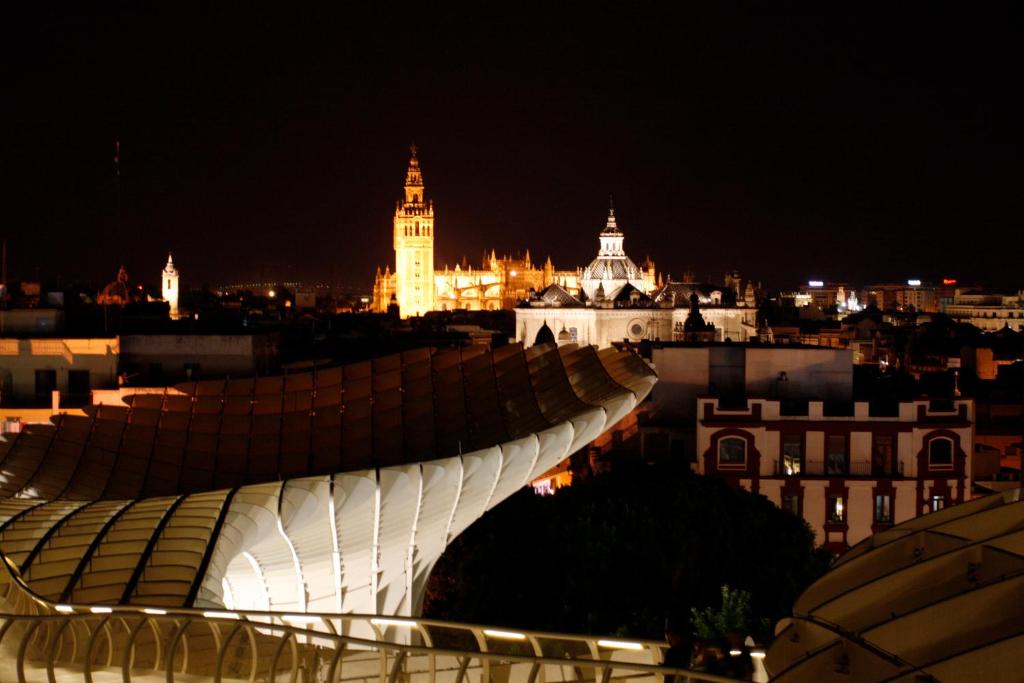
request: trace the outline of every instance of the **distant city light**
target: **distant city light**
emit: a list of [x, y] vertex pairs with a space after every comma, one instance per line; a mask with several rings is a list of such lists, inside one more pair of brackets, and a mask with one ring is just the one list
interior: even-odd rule
[[920, 279], [908, 279], [907, 282], [908, 285], [914, 287], [921, 286], [922, 282]]
[[819, 280], [811, 280], [807, 283], [809, 287], [822, 287], [824, 286], [824, 282]]
[[272, 289], [270, 291], [269, 289], [268, 295], [271, 299], [272, 298], [276, 297], [276, 291]]
[[958, 284], [956, 279], [944, 278], [942, 282], [944, 286], [945, 285], [954, 285]]
[[510, 277], [516, 277], [517, 275], [517, 271], [515, 270], [510, 271]]

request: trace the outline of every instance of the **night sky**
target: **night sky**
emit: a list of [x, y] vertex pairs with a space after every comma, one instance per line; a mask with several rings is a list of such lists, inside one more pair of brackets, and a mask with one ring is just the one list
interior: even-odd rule
[[[810, 14], [773, 4], [710, 14], [675, 14], [653, 2], [573, 5], [422, 5], [416, 13], [337, 3], [331, 11], [253, 10], [221, 3], [201, 10], [174, 3], [127, 9], [108, 3], [91, 13], [57, 4], [4, 18], [3, 161], [7, 177], [1, 236], [8, 237], [12, 278], [110, 281], [122, 261], [134, 278], [155, 281], [170, 248], [188, 286], [258, 279], [298, 279], [370, 286], [376, 264], [392, 263], [391, 216], [401, 190], [410, 142], [418, 144], [426, 185], [437, 211], [437, 265], [467, 256], [476, 264], [483, 249], [530, 250], [536, 261], [550, 254], [558, 268], [583, 266], [593, 258], [611, 194], [634, 261], [648, 254], [677, 278], [687, 266], [716, 282], [730, 268], [780, 288], [813, 278], [858, 282], [951, 278], [1023, 287], [1020, 265], [1024, 250], [1019, 167], [1020, 21], [976, 3], [937, 16], [934, 2], [896, 16], [888, 6], [847, 5], [851, 13]], [[113, 161], [114, 140], [121, 142], [120, 219]]]

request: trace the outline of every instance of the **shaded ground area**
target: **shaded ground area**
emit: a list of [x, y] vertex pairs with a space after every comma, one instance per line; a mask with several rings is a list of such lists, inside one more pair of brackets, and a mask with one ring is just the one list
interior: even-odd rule
[[830, 556], [814, 548], [812, 533], [802, 520], [780, 509], [762, 497], [726, 486], [723, 482], [695, 475], [682, 466], [619, 465], [612, 473], [580, 480], [552, 496], [540, 497], [525, 489], [485, 515], [446, 550], [429, 581], [424, 611], [428, 617], [551, 631], [613, 634], [635, 637], [663, 637], [666, 617], [686, 621], [692, 607], [718, 606], [723, 583], [751, 592], [754, 621], [786, 617], [797, 595], [826, 569]]

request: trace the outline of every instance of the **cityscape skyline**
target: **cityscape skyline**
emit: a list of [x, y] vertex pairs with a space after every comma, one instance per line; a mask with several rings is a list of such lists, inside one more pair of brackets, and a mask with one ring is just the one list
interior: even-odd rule
[[[653, 258], [662, 272], [718, 279], [731, 269], [775, 287], [793, 286], [810, 278], [861, 283], [952, 278], [1014, 288], [1012, 263], [1024, 244], [1005, 138], [1013, 126], [1007, 79], [1010, 23], [991, 16], [969, 19], [934, 12], [925, 17], [846, 17], [844, 23], [805, 13], [760, 18], [754, 11], [726, 17], [627, 13], [599, 6], [582, 15], [566, 9], [547, 16], [548, 32], [536, 32], [528, 16], [498, 20], [448, 11], [398, 18], [368, 9], [339, 17], [314, 12], [285, 20], [256, 12], [242, 16], [215, 9], [200, 23], [161, 9], [27, 16], [14, 46], [12, 129], [3, 153], [14, 173], [7, 234], [11, 278], [109, 281], [120, 264], [148, 279], [172, 250], [187, 284], [221, 284], [260, 276], [371, 286], [374, 268], [390, 255], [390, 211], [399, 194], [408, 143], [420, 145], [428, 192], [437, 205], [436, 263], [530, 249], [534, 258], [573, 268], [589, 262], [611, 193], [634, 259]], [[921, 20], [912, 43], [903, 39], [913, 21]], [[40, 233], [60, 241], [62, 249], [50, 250]], [[120, 142], [120, 182], [112, 157]], [[955, 28], [959, 50], [943, 40]], [[339, 40], [330, 27], [351, 27]]]
[[1017, 680], [1024, 633], [1024, 277], [1024, 215], [1016, 176], [1018, 19], [999, 7], [659, 4], [624, 1], [551, 5], [339, 3], [318, 7], [106, 3], [101, 6], [22, 3], [5, 14], [5, 211], [0, 247], [0, 680], [24, 680], [381, 681], [396, 683], [619, 683]]

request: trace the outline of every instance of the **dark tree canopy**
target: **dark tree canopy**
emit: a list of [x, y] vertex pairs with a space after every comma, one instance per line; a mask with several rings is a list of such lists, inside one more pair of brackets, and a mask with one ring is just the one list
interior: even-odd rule
[[449, 547], [431, 576], [425, 607], [425, 616], [532, 629], [661, 638], [666, 618], [686, 621], [690, 608], [717, 604], [723, 583], [752, 593], [754, 618], [776, 620], [789, 614], [793, 601], [805, 587], [825, 570], [827, 558], [814, 548], [812, 532], [802, 520], [776, 507], [763, 497], [729, 487], [724, 482], [695, 475], [682, 467], [637, 465], [580, 481], [553, 496], [541, 497], [526, 489], [485, 515]]

